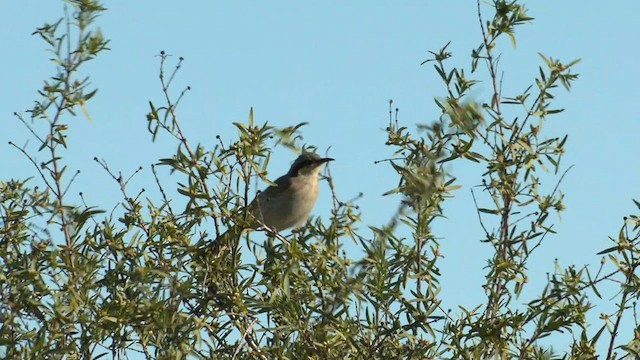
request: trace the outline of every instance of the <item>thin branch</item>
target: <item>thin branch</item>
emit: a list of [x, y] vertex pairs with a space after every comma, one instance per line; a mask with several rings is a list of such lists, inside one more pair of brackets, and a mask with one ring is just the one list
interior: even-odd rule
[[80, 170], [77, 170], [75, 174], [72, 177], [68, 183], [66, 187], [63, 191], [63, 194], [61, 195], [65, 196], [74, 181], [80, 173]]
[[170, 202], [167, 196], [163, 187], [160, 182], [155, 165], [151, 165], [152, 172], [157, 185], [162, 195], [164, 204], [166, 204], [171, 214], [175, 214], [175, 213], [170, 204]]
[[[621, 287], [623, 290], [623, 294], [619, 304], [619, 308], [617, 312], [614, 327], [611, 332], [611, 337], [608, 348], [606, 359], [612, 359], [612, 354], [615, 347], [615, 341], [617, 337], [619, 329], [623, 314], [626, 309], [627, 298], [630, 292], [636, 290], [629, 290], [633, 288], [634, 277], [636, 269], [640, 264], [632, 260], [633, 266], [629, 269], [627, 271], [625, 282]], [[631, 255], [633, 258], [634, 253], [631, 251]]]
[[479, 210], [480, 209], [477, 202], [473, 188], [470, 189], [474, 203], [476, 210], [479, 222], [488, 240], [491, 239], [491, 236], [484, 224], [481, 214]]
[[53, 194], [57, 196], [55, 189], [51, 186], [45, 176], [40, 167], [36, 163], [34, 159], [23, 149], [19, 147], [14, 143], [10, 141], [7, 143], [19, 150], [22, 154], [26, 156], [31, 163], [32, 163], [43, 180], [45, 184], [53, 193]]
[[14, 116], [16, 116], [29, 131], [32, 135], [34, 137], [39, 141], [41, 147], [42, 145], [46, 146], [46, 141], [41, 138], [35, 131], [33, 127], [25, 121], [21, 114], [17, 112], [14, 112]]

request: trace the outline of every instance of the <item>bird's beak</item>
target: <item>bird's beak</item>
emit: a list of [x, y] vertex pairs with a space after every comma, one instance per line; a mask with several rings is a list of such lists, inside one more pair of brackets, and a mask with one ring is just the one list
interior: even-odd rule
[[322, 158], [318, 160], [318, 163], [323, 164], [321, 163], [325, 163], [336, 160], [332, 158]]

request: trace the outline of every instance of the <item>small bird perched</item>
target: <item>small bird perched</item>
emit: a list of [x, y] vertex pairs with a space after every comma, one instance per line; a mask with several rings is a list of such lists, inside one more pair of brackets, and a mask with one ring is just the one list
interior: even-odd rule
[[[215, 239], [212, 247], [206, 246], [206, 254], [210, 251], [216, 254], [224, 253], [230, 249], [232, 244], [237, 241], [245, 230], [254, 229], [265, 226], [276, 232], [302, 225], [307, 219], [317, 199], [319, 191], [318, 180], [318, 175], [323, 165], [335, 159], [329, 158], [322, 158], [315, 153], [303, 152], [294, 162], [287, 173], [274, 181], [275, 185], [271, 186], [259, 193], [246, 209], [245, 222], [237, 223]], [[223, 281], [216, 277], [218, 273], [214, 273], [200, 303], [195, 310], [195, 313], [200, 314], [217, 292], [218, 281]], [[232, 260], [228, 256], [222, 259]]]
[[271, 186], [259, 193], [248, 207], [247, 223], [242, 226], [236, 226], [230, 229], [216, 239], [216, 246], [227, 243], [231, 236], [239, 236], [244, 230], [265, 226], [276, 232], [302, 225], [307, 219], [317, 199], [319, 191], [318, 182], [318, 176], [323, 164], [335, 160], [331, 158], [322, 158], [313, 152], [303, 152], [293, 163], [288, 173], [275, 180], [275, 186]]

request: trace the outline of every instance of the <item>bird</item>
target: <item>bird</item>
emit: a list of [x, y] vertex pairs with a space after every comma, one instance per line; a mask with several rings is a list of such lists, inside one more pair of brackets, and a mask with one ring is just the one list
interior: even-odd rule
[[276, 179], [273, 185], [258, 193], [256, 197], [247, 208], [246, 222], [234, 226], [221, 235], [215, 240], [216, 246], [222, 245], [235, 237], [239, 237], [245, 230], [258, 228], [264, 226], [276, 233], [287, 229], [301, 226], [308, 218], [316, 202], [319, 192], [318, 175], [324, 164], [334, 160], [334, 158], [322, 157], [312, 152], [303, 152], [293, 163], [286, 174]]
[[[238, 241], [244, 231], [264, 227], [277, 234], [281, 231], [303, 225], [308, 218], [316, 202], [319, 192], [318, 176], [324, 164], [334, 160], [327, 157], [323, 158], [312, 152], [303, 152], [293, 163], [288, 172], [275, 180], [273, 185], [258, 193], [254, 199], [244, 211], [244, 221], [238, 222], [214, 240], [212, 246], [206, 246], [204, 250], [205, 258], [199, 256], [196, 258], [207, 261], [214, 259], [225, 261], [233, 261], [234, 256], [229, 257], [229, 251], [233, 249], [233, 244]], [[195, 309], [195, 313], [201, 314], [209, 302], [218, 292], [219, 281], [227, 281], [227, 277], [217, 278], [221, 273], [214, 272], [209, 279], [209, 283], [200, 303]], [[230, 268], [228, 265], [220, 268]], [[206, 255], [215, 255], [212, 258]]]

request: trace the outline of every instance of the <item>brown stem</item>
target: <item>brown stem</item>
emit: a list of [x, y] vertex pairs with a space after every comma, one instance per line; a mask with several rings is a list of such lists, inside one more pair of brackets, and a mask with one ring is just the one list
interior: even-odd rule
[[629, 270], [626, 275], [625, 284], [621, 287], [624, 288], [622, 297], [620, 301], [619, 308], [616, 316], [616, 320], [612, 331], [612, 335], [610, 340], [606, 358], [607, 360], [611, 359], [612, 354], [615, 347], [615, 341], [618, 334], [618, 331], [625, 308], [625, 306], [629, 292], [627, 289], [631, 288], [630, 284], [631, 285], [633, 281], [635, 270], [640, 264], [636, 263]]

